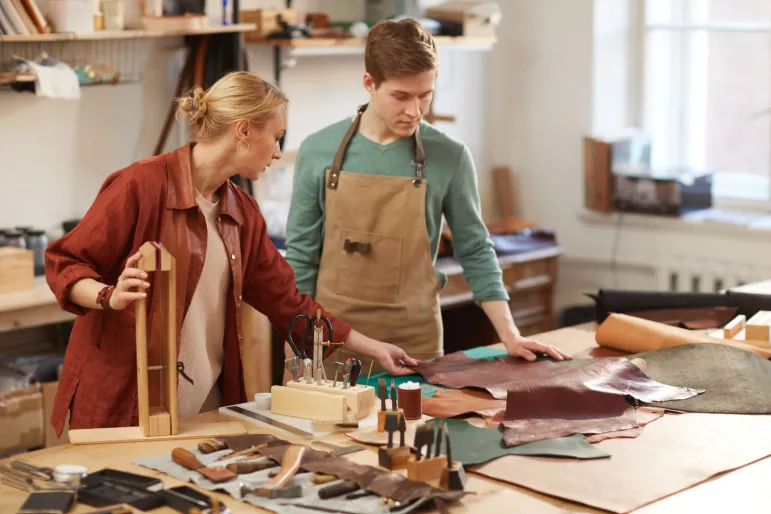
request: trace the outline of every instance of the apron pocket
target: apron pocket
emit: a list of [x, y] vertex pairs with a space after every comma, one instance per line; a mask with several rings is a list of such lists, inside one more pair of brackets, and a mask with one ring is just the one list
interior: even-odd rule
[[394, 303], [398, 300], [400, 270], [403, 238], [370, 233], [346, 229], [342, 229], [338, 252], [339, 257], [335, 292], [339, 295], [377, 303]]

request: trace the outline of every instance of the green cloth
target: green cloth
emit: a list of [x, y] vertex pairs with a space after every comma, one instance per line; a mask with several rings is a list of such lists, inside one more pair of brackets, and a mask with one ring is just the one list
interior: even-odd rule
[[[467, 146], [443, 133], [424, 121], [420, 128], [427, 160], [422, 176], [427, 180], [426, 221], [432, 260], [435, 264], [442, 228], [442, 215], [446, 218], [453, 237], [454, 252], [463, 269], [463, 276], [469, 284], [476, 302], [510, 299], [502, 281], [502, 275], [490, 237], [482, 219], [476, 171], [472, 156]], [[296, 159], [293, 188], [286, 232], [286, 259], [294, 269], [298, 290], [315, 297], [317, 276], [323, 242], [325, 207], [325, 174], [352, 120], [348, 117], [311, 135], [302, 142]], [[349, 144], [343, 164], [343, 171], [375, 175], [414, 176], [412, 138], [403, 138], [385, 145], [378, 144], [357, 132]], [[437, 270], [442, 286], [446, 284], [446, 277]]]
[[[504, 446], [501, 428], [482, 428], [474, 426], [461, 419], [442, 419], [449, 428], [452, 454], [453, 461], [459, 461], [465, 466], [481, 464], [505, 455], [520, 455], [585, 459], [593, 459], [611, 457], [608, 453], [588, 443], [582, 434], [574, 434], [570, 436], [550, 439], [509, 447]], [[442, 453], [446, 453], [444, 439], [442, 445]]]
[[[447, 389], [446, 387], [442, 386], [433, 385], [426, 382], [422, 375], [416, 374], [393, 377], [384, 371], [371, 375], [368, 382], [366, 375], [361, 375], [356, 383], [370, 385], [376, 388], [378, 379], [385, 378], [389, 386], [392, 377], [397, 387], [403, 383], [411, 381], [421, 383], [422, 396], [427, 397], [433, 396], [438, 388]], [[508, 355], [508, 353], [504, 350], [493, 349], [488, 347], [483, 346], [463, 351], [468, 358], [475, 359], [484, 359], [489, 360]]]

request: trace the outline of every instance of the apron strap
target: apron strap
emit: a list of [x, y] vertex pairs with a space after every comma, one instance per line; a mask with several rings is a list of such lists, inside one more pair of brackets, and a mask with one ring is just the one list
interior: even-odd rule
[[[338, 184], [341, 170], [346, 151], [349, 144], [358, 129], [362, 115], [365, 111], [368, 104], [363, 104], [357, 108], [357, 114], [350, 126], [337, 150], [331, 167], [327, 185], [330, 189], [336, 189]], [[419, 186], [422, 176], [422, 171], [426, 163], [426, 158], [422, 140], [419, 134], [420, 126], [419, 124], [413, 135], [414, 143], [414, 158], [412, 162], [416, 169], [416, 186]]]

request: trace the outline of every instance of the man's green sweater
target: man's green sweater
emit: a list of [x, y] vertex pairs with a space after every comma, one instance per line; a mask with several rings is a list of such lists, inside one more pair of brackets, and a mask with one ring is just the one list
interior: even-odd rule
[[[455, 257], [460, 261], [466, 281], [470, 284], [475, 302], [509, 299], [502, 283], [501, 272], [488, 233], [481, 216], [477, 179], [473, 159], [467, 147], [424, 121], [420, 128], [427, 161], [422, 175], [427, 181], [426, 218], [432, 262], [436, 260], [444, 215], [451, 231]], [[296, 162], [292, 196], [287, 226], [286, 258], [295, 271], [298, 289], [303, 292], [315, 297], [317, 276], [324, 238], [325, 194], [325, 174], [352, 120], [348, 117], [311, 135], [301, 143]], [[357, 132], [348, 146], [342, 169], [347, 172], [407, 177], [415, 175], [412, 138], [403, 138], [385, 145], [378, 144]], [[447, 278], [437, 271], [443, 287]]]

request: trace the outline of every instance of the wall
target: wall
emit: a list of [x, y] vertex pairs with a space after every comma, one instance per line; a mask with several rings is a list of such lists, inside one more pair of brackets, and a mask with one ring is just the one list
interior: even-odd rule
[[[81, 101], [38, 99], [32, 95], [0, 90], [0, 192], [4, 193], [0, 208], [0, 228], [21, 225], [35, 225], [56, 234], [63, 220], [82, 216], [92, 201], [99, 187], [109, 173], [151, 154], [170, 102], [179, 69], [178, 50], [181, 40], [170, 38], [151, 43], [149, 63], [141, 83], [83, 88]], [[282, 86], [290, 98], [287, 149], [296, 148], [307, 135], [354, 112], [356, 106], [366, 100], [361, 82], [363, 63], [361, 56], [298, 57], [297, 66], [283, 72]], [[436, 111], [457, 115], [458, 124], [444, 124], [442, 128], [468, 142], [480, 169], [481, 187], [488, 188], [487, 171], [490, 165], [484, 139], [484, 95], [478, 94], [484, 83], [485, 53], [456, 53], [442, 52], [443, 67], [437, 95]], [[364, 15], [363, 4], [357, 0], [307, 0], [294, 2], [297, 8], [326, 9], [350, 20]], [[250, 45], [249, 60], [251, 69], [272, 78], [272, 54], [268, 49]], [[169, 139], [168, 150], [183, 141], [176, 129]], [[259, 0], [241, 1], [244, 8], [254, 8]], [[209, 0], [209, 11], [218, 13], [218, 2]]]

